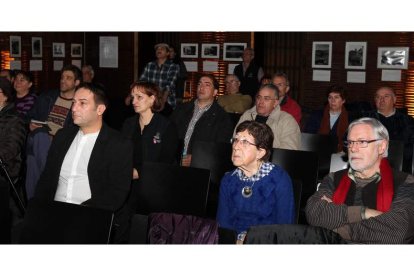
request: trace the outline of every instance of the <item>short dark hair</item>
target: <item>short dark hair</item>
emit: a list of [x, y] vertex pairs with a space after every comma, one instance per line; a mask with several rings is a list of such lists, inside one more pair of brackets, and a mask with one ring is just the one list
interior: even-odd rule
[[11, 80], [12, 79], [15, 77], [15, 73], [14, 70], [8, 69], [1, 69], [0, 72], [6, 72]]
[[81, 83], [76, 89], [76, 91], [82, 88], [83, 88], [90, 91], [94, 94], [94, 98], [95, 102], [97, 105], [102, 104], [106, 106], [107, 108], [108, 104], [108, 100], [106, 95], [104, 91], [99, 87], [93, 84], [89, 83]]
[[33, 75], [28, 71], [18, 70], [16, 71], [15, 72], [15, 76], [16, 78], [19, 74], [23, 76], [23, 78], [29, 82], [33, 82]]
[[161, 110], [162, 106], [162, 97], [163, 93], [161, 93], [159, 86], [153, 83], [148, 82], [144, 81], [139, 81], [131, 84], [130, 88], [131, 92], [134, 88], [142, 88], [143, 90], [142, 92], [150, 97], [150, 96], [154, 96], [155, 100], [153, 105], [150, 109], [154, 112], [157, 112]]
[[76, 66], [71, 64], [68, 64], [63, 67], [61, 71], [61, 74], [66, 71], [70, 71], [73, 72], [75, 78], [75, 82], [77, 80], [79, 80], [81, 83], [83, 79], [82, 75], [82, 71]]
[[7, 97], [7, 102], [13, 102], [13, 98], [11, 82], [5, 77], [0, 77], [0, 88], [5, 96]]
[[219, 88], [219, 84], [217, 80], [213, 74], [202, 74], [198, 80], [198, 82], [202, 79], [200, 78], [206, 77], [210, 79], [212, 81], [214, 89], [218, 90]]
[[342, 97], [341, 98], [345, 100], [346, 98], [346, 91], [344, 87], [340, 85], [335, 84], [331, 86], [330, 86], [327, 91], [326, 96], [329, 97], [329, 94], [333, 92], [338, 94]]
[[280, 98], [279, 96], [280, 92], [278, 87], [271, 83], [267, 83], [269, 84], [265, 84], [260, 87], [258, 93], [257, 91], [257, 95], [262, 89], [267, 88], [273, 90], [274, 93], [276, 98], [278, 99]]
[[263, 149], [266, 151], [265, 155], [259, 160], [264, 161], [268, 161], [270, 157], [272, 152], [273, 146], [274, 135], [270, 127], [266, 124], [261, 123], [254, 121], [244, 121], [238, 125], [236, 129], [236, 133], [242, 132], [246, 130], [249, 134], [253, 136], [255, 141], [256, 147]]

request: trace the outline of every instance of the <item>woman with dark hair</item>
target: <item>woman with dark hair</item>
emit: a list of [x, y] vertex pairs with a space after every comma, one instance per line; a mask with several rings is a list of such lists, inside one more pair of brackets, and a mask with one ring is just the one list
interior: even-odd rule
[[175, 125], [169, 120], [158, 113], [162, 106], [162, 93], [157, 85], [149, 82], [136, 82], [131, 85], [131, 96], [133, 108], [137, 114], [129, 118], [125, 121], [121, 132], [128, 138], [132, 140], [134, 144], [134, 160], [133, 179], [139, 179], [139, 169], [143, 162], [147, 161], [169, 163], [175, 163], [177, 155], [178, 139], [177, 131]]
[[32, 89], [33, 81], [32, 76], [29, 72], [25, 71], [17, 71], [15, 77], [14, 84], [14, 88], [16, 92], [16, 96], [15, 103], [16, 109], [20, 114], [25, 115], [33, 106], [37, 98], [36, 94], [31, 91]]
[[220, 226], [226, 228], [235, 230], [240, 234], [248, 230], [249, 226], [269, 224], [287, 224], [294, 223], [295, 215], [295, 210], [292, 183], [288, 174], [278, 166], [268, 162], [269, 158], [271, 154], [274, 136], [272, 131], [268, 125], [252, 121], [245, 121], [238, 125], [235, 132], [236, 134], [232, 139], [232, 162], [237, 168], [233, 171], [226, 173], [221, 182], [217, 218]]

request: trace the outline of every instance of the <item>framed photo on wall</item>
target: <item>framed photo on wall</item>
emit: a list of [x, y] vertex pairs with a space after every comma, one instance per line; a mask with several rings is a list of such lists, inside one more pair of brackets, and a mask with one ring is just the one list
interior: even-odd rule
[[52, 56], [55, 57], [65, 57], [65, 43], [52, 43]]
[[42, 38], [40, 37], [32, 37], [32, 57], [39, 58], [37, 57], [42, 57]]
[[223, 60], [232, 61], [242, 61], [242, 57], [244, 49], [247, 47], [247, 43], [224, 43], [223, 46]]
[[10, 36], [10, 57], [21, 57], [21, 36]]
[[408, 67], [409, 55], [409, 47], [379, 47], [378, 50], [377, 64], [377, 68], [390, 69], [407, 69]]
[[332, 56], [332, 41], [315, 41], [314, 43], [313, 41], [312, 52], [312, 68], [331, 68], [332, 62], [331, 64]]
[[367, 46], [367, 42], [346, 42], [345, 51], [345, 68], [348, 69], [365, 69], [366, 65]]
[[201, 57], [204, 58], [219, 58], [220, 49], [219, 44], [202, 44], [201, 51]]
[[82, 44], [71, 44], [71, 57], [82, 57]]
[[181, 46], [181, 58], [198, 58], [198, 44], [196, 43], [182, 43]]

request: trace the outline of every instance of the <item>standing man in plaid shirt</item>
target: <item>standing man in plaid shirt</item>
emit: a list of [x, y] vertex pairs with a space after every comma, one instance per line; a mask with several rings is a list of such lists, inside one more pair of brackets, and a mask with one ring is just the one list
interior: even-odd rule
[[169, 93], [168, 98], [168, 102], [174, 109], [176, 105], [175, 88], [175, 84], [179, 71], [179, 66], [171, 61], [169, 58], [169, 45], [165, 43], [156, 44], [154, 48], [156, 52], [156, 60], [148, 63], [140, 77], [140, 81], [145, 81], [157, 84], [161, 90], [167, 90]]

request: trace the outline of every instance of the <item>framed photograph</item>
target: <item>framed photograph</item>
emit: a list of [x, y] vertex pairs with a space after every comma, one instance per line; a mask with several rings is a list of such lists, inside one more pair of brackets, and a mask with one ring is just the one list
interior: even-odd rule
[[204, 58], [219, 58], [220, 49], [219, 44], [202, 44], [201, 53], [201, 57]]
[[348, 69], [365, 69], [366, 65], [367, 46], [367, 42], [346, 42], [345, 51], [345, 68]]
[[10, 57], [21, 57], [21, 36], [10, 36]]
[[52, 56], [55, 57], [65, 57], [65, 43], [53, 43], [52, 45], [52, 49], [53, 53]]
[[42, 57], [42, 38], [40, 37], [32, 37], [32, 57], [39, 58], [37, 57]]
[[330, 41], [315, 41], [314, 43], [313, 41], [312, 54], [312, 68], [331, 68], [332, 52], [332, 42]]
[[392, 69], [407, 69], [408, 67], [409, 55], [409, 47], [379, 47], [378, 50], [377, 64], [377, 68]]
[[82, 57], [82, 44], [71, 44], [71, 57]]
[[232, 61], [242, 61], [242, 57], [244, 49], [247, 47], [247, 43], [224, 43], [223, 46], [223, 60]]
[[198, 44], [196, 43], [182, 43], [181, 46], [181, 58], [198, 58]]

